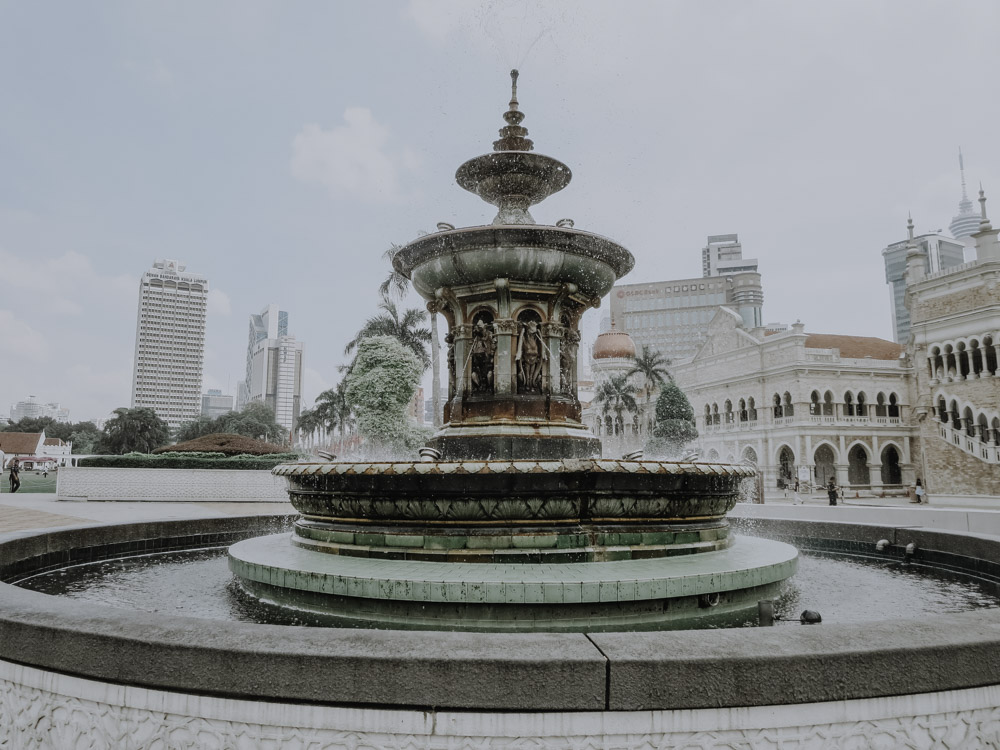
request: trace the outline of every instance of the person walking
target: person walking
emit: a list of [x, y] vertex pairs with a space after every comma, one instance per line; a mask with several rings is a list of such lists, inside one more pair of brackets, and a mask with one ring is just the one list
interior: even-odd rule
[[15, 493], [20, 488], [21, 484], [19, 477], [19, 473], [20, 469], [18, 460], [15, 457], [12, 461], [9, 468], [10, 472], [9, 480], [11, 493]]
[[838, 490], [833, 477], [832, 476], [829, 480], [827, 487], [827, 491], [829, 500], [829, 505], [833, 506], [837, 506], [837, 498]]

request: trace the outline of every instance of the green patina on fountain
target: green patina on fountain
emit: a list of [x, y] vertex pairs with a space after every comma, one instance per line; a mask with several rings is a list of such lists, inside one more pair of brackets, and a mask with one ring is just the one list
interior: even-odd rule
[[635, 263], [630, 251], [606, 238], [574, 228], [568, 219], [550, 227], [536, 224], [528, 209], [570, 183], [570, 168], [549, 156], [533, 153], [516, 96], [517, 71], [512, 71], [512, 99], [493, 152], [467, 161], [456, 173], [457, 183], [500, 209], [492, 225], [445, 230], [419, 238], [396, 253], [394, 265], [447, 321], [449, 387], [443, 428], [433, 436], [419, 461], [298, 463], [276, 467], [275, 474], [288, 477], [291, 502], [301, 514], [293, 533], [242, 541], [230, 548], [230, 567], [246, 592], [276, 606], [328, 614], [338, 622], [362, 626], [507, 631], [583, 631], [687, 627], [694, 622], [732, 618], [774, 594], [796, 568], [796, 549], [778, 542], [730, 536], [727, 517], [752, 469], [731, 465], [600, 458], [600, 442], [582, 423], [575, 379], [579, 321]]

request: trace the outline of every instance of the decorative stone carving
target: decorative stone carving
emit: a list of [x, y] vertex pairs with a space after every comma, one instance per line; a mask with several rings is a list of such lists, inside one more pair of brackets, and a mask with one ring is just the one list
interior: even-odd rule
[[539, 322], [533, 319], [529, 319], [521, 324], [516, 355], [518, 393], [527, 394], [542, 393], [542, 380], [543, 364], [547, 357], [547, 350], [539, 329]]
[[481, 317], [477, 316], [472, 332], [472, 342], [470, 351], [471, 365], [471, 381], [473, 393], [494, 393], [494, 367], [496, 348], [496, 339], [494, 334], [492, 321], [488, 321], [485, 316]]
[[1000, 747], [1000, 688], [994, 687], [870, 700], [811, 704], [807, 713], [800, 705], [675, 711], [544, 713], [427, 712], [373, 708], [318, 707], [205, 697], [112, 685], [0, 664], [0, 747], [36, 750], [55, 748], [235, 748], [290, 748], [320, 750], [339, 748], [395, 748], [399, 750], [667, 750], [679, 747], [703, 750], [744, 750], [750, 748], [780, 748], [784, 750], [827, 750], [833, 748], [907, 748], [911, 750], [968, 750]]
[[576, 398], [577, 392], [577, 366], [578, 346], [581, 338], [579, 333], [569, 328], [564, 335], [560, 352], [560, 381], [563, 394]]
[[456, 390], [456, 361], [455, 356], [454, 335], [450, 332], [445, 335], [444, 339], [447, 346], [448, 393], [449, 400], [454, 397]]

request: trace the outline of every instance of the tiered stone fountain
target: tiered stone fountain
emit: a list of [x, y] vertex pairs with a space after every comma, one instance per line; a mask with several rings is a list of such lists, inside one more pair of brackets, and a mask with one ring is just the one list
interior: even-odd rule
[[289, 480], [291, 502], [301, 514], [293, 533], [243, 541], [230, 548], [230, 566], [248, 593], [279, 606], [317, 611], [364, 626], [489, 630], [599, 630], [682, 627], [710, 615], [734, 615], [768, 597], [795, 571], [797, 551], [784, 543], [730, 536], [727, 518], [751, 469], [737, 465], [600, 459], [600, 441], [582, 424], [575, 377], [580, 317], [633, 268], [634, 258], [623, 246], [562, 220], [555, 226], [536, 225], [528, 209], [568, 185], [572, 172], [557, 159], [534, 153], [516, 97], [517, 71], [512, 72], [512, 98], [493, 152], [469, 160], [457, 170], [457, 183], [500, 209], [492, 225], [445, 229], [412, 242], [395, 255], [395, 266], [447, 321], [449, 387], [444, 426], [430, 441], [422, 461], [372, 463], [334, 462], [287, 464], [274, 469]]

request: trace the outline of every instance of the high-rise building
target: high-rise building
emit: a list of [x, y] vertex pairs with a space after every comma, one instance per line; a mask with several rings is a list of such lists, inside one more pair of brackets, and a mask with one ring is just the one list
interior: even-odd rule
[[755, 273], [759, 270], [757, 259], [744, 259], [742, 255], [742, 247], [737, 234], [725, 234], [708, 236], [706, 245], [702, 250], [702, 257], [703, 277], [722, 276], [748, 272]]
[[962, 197], [959, 203], [959, 213], [953, 217], [949, 225], [949, 230], [953, 238], [961, 241], [968, 246], [972, 246], [974, 242], [971, 235], [979, 231], [980, 217], [979, 213], [974, 209], [973, 202], [968, 198], [964, 170], [964, 162], [962, 153], [960, 148], [959, 153], [959, 160], [962, 190]]
[[220, 389], [209, 389], [202, 397], [202, 402], [201, 415], [213, 419], [233, 411], [234, 400], [232, 395], [223, 395]]
[[25, 399], [20, 401], [10, 407], [10, 421], [17, 422], [24, 418], [41, 418], [45, 417], [53, 419], [58, 422], [69, 423], [69, 409], [61, 407], [58, 402], [40, 403], [34, 395], [30, 395]]
[[208, 278], [186, 272], [186, 266], [175, 260], [161, 259], [155, 261], [152, 268], [144, 273], [140, 283], [131, 407], [149, 407], [172, 428], [198, 418], [201, 412], [201, 394], [206, 324], [206, 309], [209, 286]]
[[275, 303], [264, 308], [260, 314], [250, 316], [246, 376], [238, 391], [238, 409], [252, 402], [266, 403], [274, 412], [276, 421], [291, 432], [295, 429], [301, 407], [301, 392], [303, 343], [288, 333], [288, 312], [280, 310]]
[[[886, 283], [890, 285], [890, 293], [894, 341], [905, 345], [910, 334], [910, 314], [905, 304], [904, 298], [906, 283], [905, 279], [909, 238], [892, 244], [882, 250], [885, 265]], [[911, 238], [922, 251], [924, 255], [925, 274], [933, 274], [965, 263], [965, 246], [963, 242], [938, 233], [930, 233], [913, 237], [912, 219], [909, 226]], [[978, 231], [978, 214], [976, 214], [977, 224]]]
[[729, 307], [738, 313], [747, 329], [762, 327], [763, 292], [756, 259], [744, 259], [737, 234], [709, 236], [706, 247], [702, 249], [703, 277], [634, 284], [616, 285], [611, 294], [611, 317], [617, 329], [628, 334], [638, 347], [647, 346], [673, 360], [694, 356], [706, 335], [709, 324], [720, 306]]

